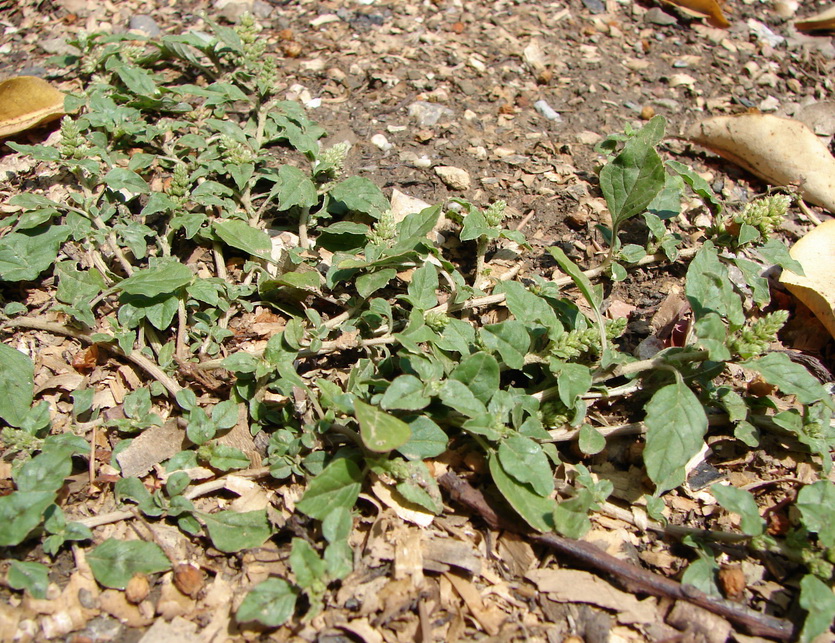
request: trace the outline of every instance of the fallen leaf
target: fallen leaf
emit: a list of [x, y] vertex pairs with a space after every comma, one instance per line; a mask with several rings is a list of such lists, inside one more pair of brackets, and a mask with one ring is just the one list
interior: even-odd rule
[[707, 19], [708, 24], [714, 27], [721, 28], [727, 28], [731, 25], [725, 17], [720, 5], [716, 0], [662, 0], [662, 1], [675, 6], [686, 14]]
[[65, 115], [64, 106], [64, 94], [42, 79], [30, 76], [19, 76], [0, 82], [0, 138], [4, 138], [27, 130]]
[[615, 611], [619, 622], [625, 624], [654, 622], [658, 617], [655, 599], [649, 598], [639, 601], [634, 595], [618, 590], [605, 581], [588, 572], [576, 570], [560, 569], [539, 569], [528, 572], [525, 577], [536, 585], [539, 591], [547, 594], [550, 599], [560, 602], [582, 602]]
[[185, 439], [185, 431], [179, 428], [175, 419], [171, 419], [160, 426], [153, 426], [143, 432], [131, 442], [129, 446], [118, 454], [116, 458], [121, 468], [123, 477], [142, 477], [155, 465], [171, 457], [183, 449], [183, 443]]
[[791, 256], [803, 266], [805, 276], [801, 276], [787, 270], [782, 271], [781, 281], [795, 297], [806, 305], [828, 330], [831, 335], [835, 338], [835, 273], [831, 270], [835, 262], [835, 220], [829, 220], [816, 227], [794, 244], [790, 251]]
[[475, 585], [468, 580], [451, 573], [444, 573], [443, 576], [447, 579], [458, 594], [463, 600], [469, 610], [488, 635], [495, 636], [499, 632], [501, 625], [508, 616], [494, 607], [489, 607], [485, 605], [479, 592]]
[[797, 183], [804, 199], [835, 212], [835, 159], [815, 134], [804, 124], [798, 121], [765, 114], [743, 114], [736, 116], [721, 116], [706, 119], [692, 126], [687, 134], [688, 138], [746, 169], [768, 183], [784, 186]]
[[795, 22], [794, 25], [797, 30], [806, 32], [835, 30], [835, 5], [824, 11], [804, 19]]

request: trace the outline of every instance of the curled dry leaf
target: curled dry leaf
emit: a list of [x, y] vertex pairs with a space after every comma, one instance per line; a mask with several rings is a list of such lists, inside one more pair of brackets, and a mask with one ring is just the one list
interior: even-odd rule
[[64, 116], [64, 94], [50, 85], [47, 81], [36, 77], [22, 76], [8, 79], [0, 83], [0, 138], [7, 137]]
[[793, 24], [798, 31], [808, 32], [835, 30], [835, 4], [822, 12], [802, 20], [797, 21]]
[[795, 243], [790, 252], [791, 256], [803, 266], [805, 276], [800, 276], [787, 270], [782, 271], [781, 281], [792, 293], [812, 311], [824, 325], [832, 336], [835, 337], [835, 273], [831, 270], [835, 262], [835, 220], [829, 220], [816, 227]]
[[694, 124], [687, 133], [688, 138], [751, 172], [768, 183], [784, 186], [792, 184], [798, 185], [804, 199], [835, 212], [835, 160], [826, 147], [808, 127], [799, 121], [763, 114], [744, 114], [736, 116], [722, 116], [709, 118]]
[[726, 18], [719, 3], [715, 0], [663, 0], [663, 2], [673, 5], [686, 14], [695, 16], [705, 18], [711, 26], [719, 28], [727, 28], [731, 25]]

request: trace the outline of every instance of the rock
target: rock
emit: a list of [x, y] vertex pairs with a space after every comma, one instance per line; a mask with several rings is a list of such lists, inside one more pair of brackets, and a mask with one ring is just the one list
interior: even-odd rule
[[450, 189], [463, 191], [469, 189], [471, 180], [468, 172], [460, 168], [452, 166], [435, 166], [434, 171]]
[[657, 7], [653, 7], [644, 14], [644, 20], [649, 23], [661, 26], [669, 26], [677, 23], [676, 18]]
[[61, 37], [56, 37], [42, 40], [38, 44], [39, 46], [45, 53], [55, 55], [64, 55], [68, 54], [80, 56], [81, 52], [78, 48], [68, 44], [66, 39]]
[[594, 132], [586, 130], [576, 134], [575, 138], [578, 143], [586, 145], [593, 145], [597, 144], [601, 139], [602, 141], [602, 136]]
[[432, 126], [438, 123], [442, 117], [448, 118], [453, 115], [452, 110], [440, 104], [423, 101], [417, 101], [410, 105], [408, 110], [411, 117], [415, 118], [419, 126], [423, 128]]
[[128, 26], [130, 31], [138, 31], [150, 37], [155, 37], [159, 36], [161, 32], [160, 28], [156, 22], [151, 16], [143, 14], [132, 16]]
[[534, 107], [537, 112], [545, 118], [551, 121], [560, 122], [562, 121], [560, 114], [553, 109], [545, 100], [539, 100], [534, 103]]
[[387, 151], [392, 150], [393, 146], [383, 134], [376, 134], [371, 137], [370, 142], [375, 146], [383, 151]]

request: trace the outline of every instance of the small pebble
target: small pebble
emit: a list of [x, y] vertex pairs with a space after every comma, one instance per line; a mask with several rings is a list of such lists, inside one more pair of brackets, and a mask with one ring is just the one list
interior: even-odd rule
[[159, 36], [161, 32], [160, 28], [154, 19], [148, 15], [141, 14], [130, 17], [129, 26], [129, 30], [134, 31], [138, 31], [150, 37], [155, 37]]
[[676, 24], [677, 22], [676, 18], [657, 7], [653, 7], [644, 14], [644, 21], [661, 26], [668, 26]]
[[420, 127], [429, 127], [435, 125], [443, 118], [450, 118], [453, 114], [452, 110], [442, 105], [425, 101], [416, 101], [410, 105], [408, 109], [409, 115], [415, 119]]
[[541, 115], [548, 120], [558, 122], [562, 121], [560, 114], [553, 109], [545, 100], [539, 100], [534, 103], [535, 110]]
[[653, 118], [655, 111], [653, 107], [648, 105], [646, 105], [641, 109], [640, 116], [641, 119], [647, 121]]
[[471, 180], [468, 172], [460, 168], [449, 166], [435, 166], [434, 171], [449, 188], [455, 190], [465, 190], [469, 189]]
[[393, 146], [383, 134], [375, 134], [370, 138], [371, 143], [378, 148], [383, 151], [387, 151], [391, 150]]

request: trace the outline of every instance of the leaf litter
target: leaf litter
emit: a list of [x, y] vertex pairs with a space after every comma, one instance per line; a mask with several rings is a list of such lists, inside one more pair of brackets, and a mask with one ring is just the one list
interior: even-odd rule
[[[566, 634], [579, 634], [592, 639], [595, 625], [603, 622], [599, 617], [606, 613], [578, 608], [578, 597], [568, 598], [575, 610], [572, 615], [558, 612], [549, 601], [551, 598], [532, 595], [531, 585], [521, 580], [528, 568], [539, 565], [537, 557], [521, 554], [523, 562], [517, 563], [518, 571], [508, 579], [504, 560], [495, 558], [495, 543], [499, 543], [498, 551], [510, 532], [494, 529], [480, 531], [478, 519], [471, 523], [466, 514], [447, 513], [450, 505], [423, 532], [404, 524], [393, 509], [385, 509], [371, 496], [364, 497], [355, 481], [356, 473], [350, 466], [344, 466], [338, 475], [331, 476], [335, 485], [323, 490], [318, 502], [315, 495], [308, 496], [310, 502], [300, 504], [309, 515], [323, 519], [322, 531], [325, 530], [324, 519], [327, 517], [328, 502], [346, 488], [342, 486], [346, 481], [350, 489], [350, 498], [358, 497], [361, 510], [352, 520], [357, 524], [346, 541], [359, 553], [360, 563], [340, 582], [332, 582], [329, 597], [320, 614], [311, 616], [308, 621], [298, 620], [291, 634], [305, 640], [314, 640], [323, 633], [344, 630], [367, 640], [412, 640], [418, 631], [425, 641], [431, 638], [470, 639], [480, 635], [477, 632], [526, 637], [536, 630], [538, 636], [546, 637], [543, 627]], [[292, 566], [292, 573], [287, 564], [288, 550], [269, 540], [260, 547], [254, 547], [236, 559], [220, 553], [232, 549], [239, 544], [235, 533], [234, 543], [219, 535], [213, 549], [205, 540], [190, 540], [182, 535], [201, 528], [188, 520], [201, 514], [218, 516], [212, 524], [217, 535], [231, 526], [223, 518], [248, 514], [233, 520], [232, 530], [243, 529], [250, 545], [260, 539], [264, 508], [234, 509], [228, 514], [231, 499], [223, 494], [214, 495], [222, 489], [239, 493], [243, 488], [233, 481], [234, 475], [222, 475], [231, 455], [234, 455], [213, 449], [204, 450], [199, 461], [186, 461], [182, 470], [188, 472], [189, 479], [196, 480], [207, 473], [215, 479], [206, 484], [222, 481], [223, 485], [208, 488], [206, 498], [197, 493], [176, 494], [179, 483], [160, 465], [165, 459], [154, 455], [147, 466], [151, 469], [137, 469], [137, 476], [146, 476], [147, 471], [154, 471], [153, 476], [145, 477], [146, 484], [150, 487], [147, 498], [123, 495], [123, 503], [117, 507], [109, 487], [120, 478], [130, 477], [109, 464], [110, 449], [119, 445], [107, 439], [108, 432], [93, 426], [91, 447], [98, 461], [98, 471], [76, 473], [69, 481], [73, 499], [66, 507], [77, 510], [78, 516], [89, 515], [92, 519], [109, 516], [117, 522], [98, 524], [93, 544], [100, 547], [110, 537], [124, 542], [136, 542], [136, 533], [126, 520], [137, 512], [126, 512], [120, 507], [131, 507], [138, 501], [152, 504], [137, 504], [155, 510], [164, 506], [171, 516], [171, 508], [186, 507], [178, 498], [194, 502], [197, 511], [180, 513], [179, 529], [174, 529], [173, 533], [180, 534], [175, 540], [181, 551], [174, 551], [165, 539], [161, 524], [144, 517], [149, 530], [142, 530], [141, 541], [155, 546], [166, 555], [173, 551], [174, 561], [191, 559], [213, 579], [195, 605], [182, 600], [187, 594], [172, 582], [168, 575], [152, 576], [149, 581], [161, 592], [158, 598], [146, 597], [135, 607], [118, 590], [104, 590], [101, 594], [107, 598], [94, 601], [100, 591], [83, 559], [84, 552], [97, 551], [88, 541], [72, 550], [79, 571], [64, 574], [71, 579], [86, 569], [90, 595], [86, 612], [79, 610], [77, 603], [66, 607], [66, 613], [80, 615], [69, 622], [44, 619], [35, 622], [45, 637], [60, 636], [86, 625], [89, 629], [101, 610], [112, 614], [118, 620], [138, 628], [154, 622], [153, 628], [163, 629], [163, 624], [172, 618], [170, 627], [183, 624], [177, 610], [185, 608], [184, 614], [190, 623], [199, 623], [203, 627], [201, 640], [221, 640], [228, 635], [252, 638], [259, 630], [240, 611], [245, 592], [255, 586], [264, 589], [266, 614], [280, 622], [282, 614], [292, 615], [297, 593], [300, 588], [311, 602], [324, 600], [314, 574], [305, 580], [303, 572], [321, 566], [318, 555], [302, 546], [295, 548], [298, 563]], [[96, 389], [97, 402], [88, 405], [80, 393], [78, 402], [67, 394], [78, 388], [67, 383], [49, 389], [51, 377], [59, 372], [69, 373], [72, 370], [63, 355], [68, 352], [79, 352], [79, 345], [71, 340], [56, 339], [49, 330], [55, 327], [14, 334], [15, 347], [38, 359], [34, 377], [39, 389], [39, 399], [47, 401], [59, 413], [53, 422], [53, 434], [72, 427], [70, 418], [80, 408], [110, 410], [113, 416], [110, 419], [133, 431], [143, 431], [142, 436], [154, 429], [141, 426], [150, 413], [170, 414], [171, 405], [155, 393], [154, 401], [149, 407], [142, 395], [135, 395], [142, 387], [146, 377], [144, 372], [120, 365], [112, 357], [82, 360], [90, 366], [79, 365], [92, 370], [88, 384]], [[524, 107], [527, 94], [536, 91], [536, 83], [527, 79], [516, 96], [513, 95], [518, 89], [494, 89], [496, 97], [504, 94], [516, 103], [516, 107], [503, 111], [496, 118], [484, 119], [484, 127], [480, 132], [472, 127], [468, 133], [473, 140], [467, 142], [473, 148], [472, 164], [468, 169], [473, 177], [485, 174], [479, 189], [503, 197], [517, 189], [529, 202], [519, 202], [520, 211], [528, 211], [538, 198], [550, 203], [558, 203], [556, 187], [567, 181], [573, 185], [584, 187], [575, 166], [588, 168], [589, 148], [582, 148], [582, 143], [564, 155], [564, 164], [551, 170], [560, 174], [550, 174], [560, 180], [538, 179], [540, 169], [526, 160], [514, 170], [489, 167], [481, 163], [478, 148], [496, 137], [510, 137], [510, 141], [499, 141], [513, 148], [511, 152], [534, 152], [529, 157], [547, 163], [553, 158], [554, 148], [548, 149], [547, 139], [531, 128], [533, 144], [514, 134], [514, 130], [526, 131], [530, 119]], [[293, 510], [302, 498], [304, 489], [299, 483], [303, 478], [295, 478], [277, 490], [284, 502], [266, 505], [266, 516], [273, 525], [290, 530], [287, 532], [313, 539], [323, 544], [343, 541], [320, 536], [315, 525], [300, 523]], [[610, 49], [612, 42], [618, 47], [629, 43], [623, 42], [624, 29], [630, 24], [640, 25], [637, 18], [614, 11], [615, 19], [608, 22], [596, 18], [593, 22], [581, 14], [590, 39], [579, 49], [584, 65], [595, 65], [601, 62], [600, 50]], [[359, 16], [378, 16], [357, 12], [355, 24], [336, 13], [326, 15], [327, 21], [303, 14], [293, 18], [299, 38], [313, 52], [317, 46], [327, 51], [340, 39], [340, 31], [348, 25], [362, 35]], [[668, 517], [672, 510], [683, 516], [685, 510], [694, 522], [690, 526], [696, 528], [715, 523], [726, 526], [728, 529], [738, 530], [739, 526], [731, 520], [731, 514], [723, 513], [709, 495], [689, 495], [685, 486], [666, 496]], [[396, 102], [410, 83], [418, 91], [431, 91], [428, 87], [421, 87], [421, 78], [397, 77], [401, 70], [390, 67], [390, 60], [369, 58], [378, 67], [367, 76], [372, 79], [371, 92], [365, 96], [365, 102], [372, 109], [390, 99]], [[537, 204], [537, 217], [533, 221], [536, 228], [531, 236], [548, 240], [540, 243], [540, 248], [558, 241], [573, 244], [579, 253], [573, 255], [576, 261], [594, 258], [595, 249], [605, 248], [605, 240], [593, 236], [590, 244], [588, 231], [581, 227], [582, 234], [563, 233], [554, 218], [549, 221], [547, 209]], [[196, 400], [176, 399], [185, 412], [195, 414], [189, 419], [191, 434], [197, 438], [230, 428], [222, 428], [219, 415], [213, 419], [212, 408], [222, 401], [207, 386]], [[662, 626], [661, 630], [642, 630], [638, 628], [626, 628], [622, 623], [611, 629], [612, 634], [630, 640], [645, 638], [665, 638], [676, 631], [669, 628], [685, 629], [691, 623], [704, 620], [704, 615], [666, 615], [666, 626], [663, 614], [657, 614], [656, 625]], [[806, 466], [806, 471], [812, 473], [802, 454], [786, 455], [779, 450], [780, 444], [770, 444], [755, 453], [764, 466], [771, 467], [772, 471], [790, 472]], [[483, 63], [500, 51], [468, 52], [470, 45], [451, 39], [443, 46], [454, 61], [457, 56], [477, 74], [485, 74], [488, 82], [492, 80], [490, 67]], [[482, 25], [491, 38], [486, 40], [514, 47], [521, 40], [514, 29], [465, 14], [460, 24], [463, 31]], [[545, 14], [543, 8], [533, 8], [530, 14], [524, 12], [511, 16], [507, 26], [529, 28], [528, 21], [535, 25], [545, 25], [552, 21], [572, 26], [576, 17], [563, 12]], [[443, 463], [457, 470], [470, 469], [483, 482], [489, 466], [482, 459], [452, 451], [441, 458]], [[147, 272], [128, 284], [127, 294], [152, 298], [167, 291], [167, 288], [153, 285], [158, 272]], [[633, 505], [632, 515], [617, 514], [620, 517], [607, 519], [637, 535], [638, 541], [648, 536], [631, 525], [654, 524], [660, 531], [661, 523], [648, 523], [641, 507]], [[775, 533], [780, 533], [780, 481], [759, 497], [761, 505], [775, 510], [765, 512], [773, 522]], [[262, 245], [234, 234], [237, 231], [220, 226], [216, 236], [233, 247], [258, 256]], [[593, 116], [598, 119], [573, 130], [579, 123], [578, 116], [570, 117], [567, 133], [592, 127], [603, 133], [621, 130], [621, 121], [611, 122], [609, 117]], [[141, 193], [144, 189], [133, 175], [124, 172], [109, 175], [110, 188], [115, 191], [126, 190], [125, 194]], [[797, 388], [797, 380], [789, 382], [780, 374], [789, 368], [784, 360], [772, 368], [768, 364], [758, 366], [765, 377], [795, 388], [793, 390], [801, 394], [813, 395], [808, 388]], [[508, 343], [504, 328], [484, 337], [494, 342], [495, 351], [505, 362], [516, 360], [512, 342]], [[583, 486], [576, 487], [589, 492], [588, 503], [594, 502], [597, 476], [606, 477], [600, 460], [585, 460], [590, 465], [591, 477], [583, 478]], [[543, 61], [535, 55], [530, 62], [539, 82], [543, 80], [547, 83], [550, 63], [557, 72], [568, 73], [568, 67], [561, 68], [561, 60]], [[402, 47], [403, 37], [399, 33], [379, 34], [374, 45], [378, 51], [391, 54]], [[601, 458], [613, 458], [615, 448], [624, 450], [618, 465], [630, 465], [637, 470], [638, 459], [628, 452], [634, 440], [611, 445]], [[728, 451], [720, 435], [710, 436], [709, 442], [717, 438], [712, 445], [732, 475], [740, 465], [733, 464], [734, 450]], [[7, 613], [19, 623], [21, 618], [36, 612], [28, 606], [35, 605], [26, 593], [21, 604], [19, 594], [12, 595], [14, 609]], [[50, 303], [53, 295], [36, 284], [27, 291], [23, 299], [30, 307]], [[602, 222], [616, 227], [622, 225], [626, 234], [631, 233], [626, 222], [634, 215], [627, 207], [613, 208], [613, 220]], [[294, 468], [293, 444], [282, 443], [280, 465], [270, 462], [275, 471]], [[463, 552], [428, 555], [433, 549], [428, 543], [451, 541], [465, 545]], [[417, 190], [427, 202], [437, 202], [443, 185], [435, 185], [430, 179]], [[339, 93], [339, 74], [328, 72], [328, 78], [320, 88], [326, 98]], [[589, 284], [580, 282], [586, 310], [593, 311], [600, 303]], [[373, 160], [391, 171], [396, 180], [409, 180], [416, 172], [413, 166], [405, 173], [394, 164], [386, 165], [386, 159]], [[691, 222], [699, 216], [694, 211], [681, 218], [681, 232], [699, 235], [699, 225], [692, 226]], [[475, 108], [481, 114], [484, 105], [477, 104], [464, 87], [456, 94], [463, 104]], [[292, 398], [301, 405], [305, 398], [288, 389], [286, 395], [271, 393], [279, 406]], [[663, 571], [675, 574], [687, 563], [684, 557], [673, 556]], [[742, 40], [718, 40], [726, 51], [745, 50], [748, 43]], [[626, 418], [625, 409], [613, 406], [603, 420], [610, 425], [613, 421]], [[746, 189], [744, 181], [726, 178], [725, 190], [730, 194]], [[83, 15], [102, 18], [99, 9], [82, 3], [73, 8]], [[576, 491], [571, 477], [558, 472], [558, 482], [564, 484], [569, 498]], [[429, 145], [442, 140], [450, 144], [445, 132], [427, 132], [424, 136]], [[293, 275], [292, 286], [303, 285], [307, 292], [321, 292], [316, 286]], [[621, 288], [628, 299], [640, 303], [640, 283], [633, 292], [628, 292], [614, 281], [613, 288]], [[721, 96], [710, 98], [715, 108], [724, 109], [730, 104], [730, 97]], [[37, 262], [23, 261], [23, 273], [11, 277], [26, 276], [40, 266]], [[145, 82], [141, 76], [131, 77], [130, 71], [121, 70], [128, 84]], [[443, 24], [444, 14], [432, 14], [427, 16], [430, 25]], [[393, 92], [374, 92], [374, 81], [390, 85]], [[604, 79], [595, 91], [614, 98]], [[596, 341], [604, 348], [608, 341], [598, 334], [588, 338], [588, 345]], [[243, 469], [237, 473], [252, 473], [254, 479], [265, 475], [262, 469]], [[389, 136], [404, 145], [408, 131], [398, 136], [399, 132], [388, 132]], [[308, 64], [311, 71], [317, 68], [316, 58], [306, 59], [302, 50], [302, 61]], [[147, 365], [140, 353], [131, 360], [140, 369]], [[182, 384], [175, 382], [167, 387], [172, 397], [178, 393]], [[625, 612], [619, 606], [609, 605], [606, 610], [620, 616]], [[699, 29], [693, 29], [708, 41], [717, 35]], [[499, 474], [507, 472], [497, 458], [491, 461]], [[747, 85], [753, 95], [769, 84]], [[790, 414], [781, 419], [788, 428], [797, 420]], [[432, 32], [425, 37], [424, 48], [432, 50]], [[826, 614], [825, 594], [817, 593], [823, 608], [819, 613]], [[277, 636], [288, 637], [291, 635], [289, 628], [278, 629]], [[438, 462], [433, 463], [435, 477], [439, 477], [443, 470]], [[249, 320], [246, 316], [234, 328], [240, 332]], [[233, 273], [243, 268], [240, 264], [224, 266]], [[678, 99], [689, 103], [693, 95], [677, 94]], [[322, 81], [310, 75], [304, 81], [313, 85]], [[12, 415], [12, 425], [20, 426], [24, 419]], [[208, 335], [203, 339], [205, 347], [217, 340]], [[615, 527], [603, 518], [591, 517], [596, 522]], [[357, 44], [349, 44], [343, 55], [357, 55], [350, 49]], [[444, 101], [443, 92], [437, 92], [431, 99]], [[470, 426], [479, 432], [490, 427], [482, 427], [476, 422]], [[568, 257], [559, 264], [571, 272]], [[746, 438], [740, 427], [745, 420], [737, 422], [740, 439]], [[775, 574], [781, 588], [787, 577]], [[716, 170], [708, 170], [705, 175], [715, 180]], [[632, 107], [626, 107], [622, 113], [625, 121]], [[653, 212], [661, 212], [660, 203], [650, 207]], [[559, 192], [560, 196], [571, 199], [572, 192]], [[687, 177], [688, 183], [698, 184], [697, 177]], [[649, 305], [652, 312], [656, 299], [640, 305]], [[522, 497], [511, 499], [511, 504], [517, 506]], [[518, 505], [523, 516], [527, 511], [524, 504]], [[454, 563], [470, 560], [465, 568]], [[77, 592], [68, 594], [68, 600], [81, 595]], [[239, 624], [235, 624], [232, 615], [237, 611]], [[165, 272], [177, 278], [176, 269]], [[576, 96], [584, 100], [575, 103], [575, 107], [590, 97]], [[376, 18], [364, 18], [374, 26]], [[121, 346], [121, 354], [133, 354]], [[686, 397], [680, 395], [676, 401], [681, 404]], [[768, 455], [772, 451], [782, 454], [779, 457]], [[112, 353], [117, 360], [121, 356], [117, 350]], [[19, 490], [21, 477], [14, 478]], [[599, 212], [592, 209], [593, 222]], [[20, 400], [19, 395], [9, 400], [13, 403]], [[491, 324], [501, 323], [499, 319], [490, 319]], [[302, 301], [295, 290], [295, 302]], [[236, 368], [248, 368], [248, 364], [239, 364]], [[271, 582], [269, 586], [259, 585], [261, 581]], [[528, 188], [538, 185], [539, 193]], [[727, 315], [732, 309], [726, 307], [722, 312]], [[164, 326], [158, 318], [157, 330]], [[533, 28], [545, 34], [542, 26]], [[751, 520], [750, 512], [741, 518]], [[270, 346], [261, 346], [260, 350], [270, 350]], [[205, 408], [203, 415], [194, 410]], [[306, 23], [322, 31], [311, 30]], [[60, 556], [69, 557], [69, 549]], [[49, 561], [48, 557], [40, 556], [39, 560]], [[448, 33], [458, 33], [458, 26]], [[537, 54], [532, 48], [527, 56]], [[152, 636], [149, 628], [144, 637]], [[570, 572], [571, 570], [539, 569]], [[484, 198], [484, 206], [492, 199]], [[578, 512], [578, 516], [584, 515], [585, 509]], [[709, 565], [706, 558], [697, 558]], [[415, 6], [413, 15], [421, 10]], [[409, 156], [404, 156], [408, 168]], [[161, 310], [151, 314], [166, 314]], [[564, 390], [562, 396], [572, 395]], [[297, 73], [297, 69], [288, 70], [290, 73]], [[451, 100], [450, 107], [458, 107]], [[605, 510], [607, 505], [597, 502]], [[515, 109], [523, 110], [516, 116]], [[690, 574], [690, 579], [695, 580], [695, 574]], [[44, 347], [38, 353], [36, 346]], [[813, 586], [814, 580], [805, 582]], [[592, 584], [604, 582], [597, 579]], [[571, 105], [565, 105], [570, 113]], [[21, 413], [29, 409], [17, 409]], [[656, 482], [662, 480], [659, 473]], [[131, 247], [132, 252], [140, 246]], [[11, 481], [11, 472], [6, 478]], [[350, 87], [350, 81], [343, 86]], [[732, 411], [733, 405], [726, 405]], [[135, 254], [141, 256], [140, 249]], [[288, 579], [292, 584], [281, 580]]]

